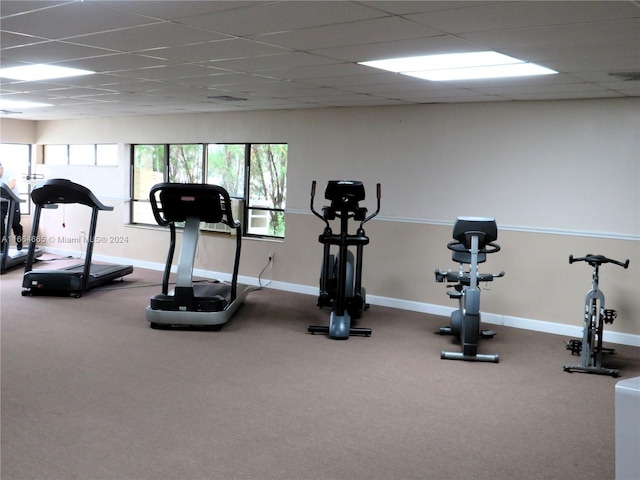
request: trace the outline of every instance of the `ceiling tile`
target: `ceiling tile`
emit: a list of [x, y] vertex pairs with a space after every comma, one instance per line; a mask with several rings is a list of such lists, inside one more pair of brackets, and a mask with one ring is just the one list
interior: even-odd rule
[[[60, 39], [107, 30], [141, 25], [154, 21], [144, 17], [123, 12], [115, 11], [102, 7], [107, 6], [109, 2], [78, 2], [66, 2], [58, 4], [56, 8], [47, 8], [32, 11], [27, 14], [11, 16], [5, 16], [4, 10], [8, 4], [13, 4], [9, 8], [22, 2], [12, 2], [2, 1], [3, 12], [2, 23], [2, 30], [53, 39]], [[24, 2], [25, 6], [31, 2]]]
[[394, 16], [388, 16], [383, 18], [337, 24], [327, 26], [280, 32], [254, 36], [253, 39], [278, 46], [305, 51], [372, 43], [376, 43], [439, 35], [443, 32]]
[[163, 47], [170, 47], [228, 39], [228, 36], [185, 26], [170, 22], [161, 22], [132, 28], [128, 28], [75, 37], [71, 40], [75, 43], [92, 46], [98, 46], [115, 50], [132, 52]]
[[534, 27], [579, 24], [586, 24], [606, 20], [623, 19], [638, 15], [638, 7], [629, 1], [558, 1], [550, 8], [549, 1], [517, 1], [512, 2], [488, 3], [476, 5], [477, 2], [468, 2], [466, 8], [449, 8], [444, 10], [408, 15], [406, 17], [417, 22], [439, 29], [453, 33], [461, 33], [482, 32], [523, 29]]
[[181, 23], [219, 32], [246, 37], [275, 32], [284, 32], [336, 24], [342, 24], [379, 17], [387, 16], [384, 12], [361, 5], [356, 2], [337, 1], [332, 4], [331, 8], [327, 8], [327, 2], [317, 1], [306, 2], [293, 1], [289, 2], [275, 2], [263, 3], [252, 8], [240, 8], [180, 19]]
[[[20, 82], [0, 78], [1, 95], [24, 100], [56, 99], [54, 107], [30, 109], [19, 118], [35, 120], [215, 111], [425, 103], [553, 100], [558, 99], [639, 97], [640, 81], [624, 81], [610, 72], [640, 72], [640, 3], [636, 1], [346, 1], [157, 1], [140, 0], [28, 1], [0, 0], [0, 67], [43, 62], [96, 71], [94, 75], [43, 82]], [[561, 72], [557, 75], [442, 83], [424, 81], [363, 66], [356, 62], [402, 56], [446, 53], [491, 50], [542, 64]], [[241, 102], [221, 102], [206, 98], [218, 94], [248, 98]]]

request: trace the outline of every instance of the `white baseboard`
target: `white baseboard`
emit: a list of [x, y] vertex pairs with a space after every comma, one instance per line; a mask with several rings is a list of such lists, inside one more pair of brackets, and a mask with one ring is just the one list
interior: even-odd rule
[[[498, 325], [559, 335], [574, 338], [582, 338], [582, 326], [569, 325], [539, 320], [495, 314], [482, 311], [482, 323]], [[366, 300], [372, 304], [448, 317], [455, 308], [432, 304], [368, 295]], [[636, 335], [604, 330], [603, 341], [618, 344], [640, 347], [640, 335]]]
[[[582, 327], [532, 319], [482, 312], [482, 321], [485, 323], [560, 335], [565, 337], [582, 338]], [[372, 295], [367, 295], [367, 302], [371, 304], [441, 316], [448, 317], [455, 308], [440, 305]], [[261, 286], [296, 293], [311, 295], [318, 295], [318, 287], [267, 280], [260, 280], [254, 277], [239, 276], [238, 281], [246, 285]], [[98, 261], [120, 264], [125, 264], [140, 268], [163, 271], [165, 264], [94, 254], [93, 258]], [[605, 330], [603, 340], [610, 343], [640, 347], [640, 335], [636, 335]], [[227, 281], [231, 280], [231, 274], [200, 269], [194, 269], [194, 275], [206, 278]], [[69, 250], [61, 250], [49, 247], [42, 247], [42, 251], [64, 255], [69, 255]]]

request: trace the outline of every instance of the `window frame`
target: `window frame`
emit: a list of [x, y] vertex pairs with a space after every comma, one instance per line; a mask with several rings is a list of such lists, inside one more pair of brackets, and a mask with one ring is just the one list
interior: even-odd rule
[[[34, 162], [33, 154], [34, 148], [32, 144], [12, 142], [0, 142], [0, 145], [9, 145], [21, 147], [22, 146], [27, 147], [27, 178], [23, 181], [19, 182], [23, 185], [26, 184], [26, 192], [19, 188], [19, 197], [27, 201], [21, 202], [20, 205], [21, 215], [31, 215], [32, 211], [31, 206], [32, 205], [31, 198], [31, 191], [33, 186], [30, 182], [31, 178], [34, 174], [33, 170]], [[22, 209], [24, 205], [26, 205], [26, 209]], [[18, 174], [14, 169], [14, 174]], [[11, 167], [15, 168], [12, 164]]]
[[[192, 142], [181, 144], [175, 143], [148, 143], [132, 144], [130, 149], [131, 155], [130, 164], [131, 170], [130, 193], [130, 225], [156, 226], [156, 224], [142, 221], [134, 221], [136, 204], [150, 203], [148, 197], [142, 198], [135, 198], [136, 182], [136, 147], [141, 146], [163, 146], [163, 165], [162, 172], [163, 182], [168, 182], [171, 175], [170, 166], [171, 162], [170, 155], [171, 147], [179, 145], [202, 145], [202, 158], [200, 168], [201, 184], [209, 184], [209, 145], [244, 145], [244, 183], [242, 196], [230, 194], [231, 199], [238, 199], [242, 201], [243, 214], [241, 219], [243, 236], [253, 238], [262, 238], [284, 240], [285, 236], [284, 225], [285, 208], [274, 208], [262, 206], [252, 206], [250, 198], [251, 192], [251, 145], [287, 145], [287, 163], [288, 161], [288, 144], [284, 142], [234, 142], [230, 143], [212, 142]], [[283, 218], [283, 235], [275, 235], [267, 233], [260, 233], [250, 232], [250, 222], [253, 217], [252, 212], [278, 212]], [[286, 185], [286, 173], [285, 175], [285, 187]], [[286, 193], [284, 201], [286, 202]]]
[[[68, 165], [71, 166], [87, 166], [110, 167], [118, 167], [118, 143], [89, 143], [87, 144], [43, 144], [43, 163], [52, 166]], [[91, 162], [77, 162], [72, 158], [73, 154], [72, 150], [76, 150], [72, 147], [88, 147], [92, 150], [91, 157]], [[115, 147], [115, 161], [107, 163], [99, 160], [104, 158], [99, 147]], [[60, 152], [60, 159], [56, 158], [56, 162], [48, 160], [47, 150], [52, 147], [61, 151], [65, 149], [64, 153]], [[63, 156], [65, 161], [61, 161]]]

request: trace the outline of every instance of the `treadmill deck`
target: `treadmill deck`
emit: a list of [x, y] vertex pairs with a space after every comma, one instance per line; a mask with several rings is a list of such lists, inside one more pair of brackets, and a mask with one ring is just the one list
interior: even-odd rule
[[[71, 296], [79, 297], [85, 289], [83, 286], [84, 264], [79, 264], [54, 270], [48, 269], [36, 269], [25, 273], [23, 281], [23, 295], [46, 295], [65, 294]], [[129, 274], [133, 272], [133, 266], [129, 265], [97, 264], [91, 264], [89, 278], [87, 282], [86, 290], [93, 288]]]

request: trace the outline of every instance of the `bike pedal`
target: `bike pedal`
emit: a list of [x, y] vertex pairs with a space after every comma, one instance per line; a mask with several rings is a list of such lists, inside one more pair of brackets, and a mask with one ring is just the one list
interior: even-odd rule
[[572, 355], [580, 355], [582, 348], [582, 341], [580, 340], [569, 340], [566, 345], [566, 349], [571, 351]]
[[497, 333], [496, 331], [490, 330], [482, 330], [481, 333], [481, 337], [484, 338], [493, 338]]
[[604, 312], [604, 320], [605, 324], [612, 324], [613, 322], [617, 317], [617, 311], [613, 309], [605, 309]]

